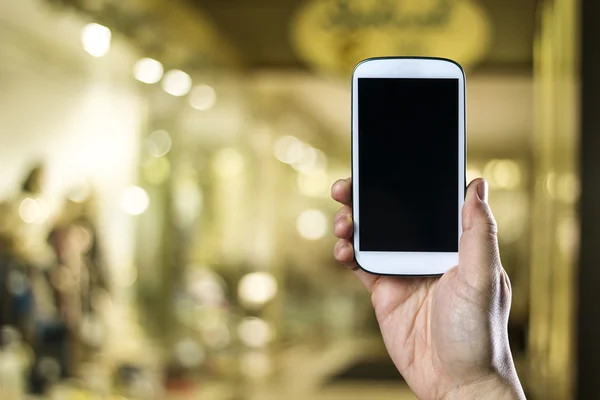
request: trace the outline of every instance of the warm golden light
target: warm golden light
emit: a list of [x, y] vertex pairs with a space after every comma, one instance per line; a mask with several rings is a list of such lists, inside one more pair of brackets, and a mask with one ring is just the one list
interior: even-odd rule
[[297, 220], [297, 230], [302, 237], [309, 240], [317, 240], [323, 238], [326, 232], [327, 219], [323, 211], [311, 209], [313, 210], [306, 210], [300, 214]]
[[190, 368], [197, 367], [201, 365], [205, 360], [206, 355], [204, 349], [195, 341], [191, 339], [185, 339], [176, 344], [175, 350], [175, 354], [180, 363], [184, 366]]
[[128, 213], [132, 215], [139, 215], [146, 211], [147, 208], [149, 207], [150, 201], [149, 197], [147, 193], [143, 188], [137, 186], [133, 186], [126, 189], [123, 195], [122, 200], [122, 206], [124, 210]]
[[22, 220], [26, 223], [34, 223], [39, 218], [40, 214], [40, 209], [38, 204], [35, 199], [29, 198], [25, 198], [21, 203], [19, 207], [19, 214]]
[[49, 204], [43, 199], [39, 198], [35, 200], [37, 204], [39, 212], [38, 216], [35, 222], [40, 224], [45, 222], [48, 218], [50, 215], [50, 209]]
[[272, 275], [266, 272], [255, 272], [246, 275], [241, 280], [238, 286], [238, 294], [241, 301], [247, 305], [254, 306], [262, 306], [274, 298], [278, 289], [276, 280]]
[[192, 80], [190, 76], [186, 73], [180, 70], [169, 70], [165, 75], [162, 82], [162, 86], [165, 91], [166, 92], [174, 96], [179, 97], [186, 95], [190, 91], [192, 84]]
[[272, 330], [268, 323], [263, 320], [258, 318], [251, 317], [243, 320], [238, 327], [238, 335], [241, 341], [247, 346], [255, 348], [261, 348], [266, 346], [272, 339]]
[[230, 178], [240, 174], [244, 166], [244, 160], [240, 152], [232, 148], [226, 148], [218, 151], [213, 161], [213, 169], [216, 175], [223, 178]]
[[291, 136], [283, 136], [275, 141], [274, 146], [274, 153], [276, 158], [280, 161], [284, 163], [291, 164], [298, 161], [302, 156], [304, 148], [304, 144], [300, 140], [295, 137]]
[[142, 166], [142, 172], [144, 177], [147, 182], [154, 185], [158, 185], [164, 183], [168, 178], [170, 174], [171, 169], [170, 164], [167, 158], [162, 157], [160, 158], [155, 158], [151, 159]]
[[521, 184], [522, 176], [521, 169], [518, 163], [512, 160], [503, 160], [493, 159], [486, 164], [483, 171], [484, 178], [487, 179], [491, 187], [510, 190], [514, 190]]
[[83, 179], [79, 179], [72, 189], [68, 194], [68, 199], [76, 203], [81, 203], [88, 199], [91, 193], [90, 183]]
[[211, 109], [215, 105], [217, 96], [216, 95], [216, 91], [210, 86], [205, 84], [201, 84], [194, 87], [191, 93], [190, 92], [189, 102], [192, 107], [198, 110], [204, 111]]
[[168, 132], [162, 130], [158, 130], [151, 133], [148, 138], [146, 143], [149, 155], [153, 157], [160, 157], [166, 155], [170, 150], [172, 146], [172, 140]]
[[328, 196], [329, 191], [328, 178], [326, 171], [318, 171], [308, 174], [302, 173], [298, 173], [297, 178], [297, 183], [298, 187], [302, 194], [306, 196], [313, 197], [317, 197]]
[[482, 173], [479, 168], [473, 167], [468, 167], [466, 171], [466, 183], [467, 185], [475, 179], [478, 178], [482, 177]]
[[511, 160], [498, 160], [494, 166], [493, 171], [493, 180], [497, 186], [506, 189], [515, 189], [520, 185], [521, 181], [521, 170], [519, 165], [515, 161]]
[[110, 48], [112, 35], [110, 29], [104, 26], [95, 23], [91, 23], [84, 26], [81, 33], [81, 39], [84, 50], [94, 57], [100, 57], [104, 56], [109, 52]]
[[271, 360], [266, 352], [252, 352], [243, 355], [241, 359], [241, 369], [244, 374], [252, 378], [258, 379], [266, 377], [271, 371]]
[[143, 58], [135, 63], [133, 72], [135, 78], [141, 82], [149, 84], [153, 84], [159, 82], [163, 76], [164, 70], [162, 65], [159, 61], [149, 58]]

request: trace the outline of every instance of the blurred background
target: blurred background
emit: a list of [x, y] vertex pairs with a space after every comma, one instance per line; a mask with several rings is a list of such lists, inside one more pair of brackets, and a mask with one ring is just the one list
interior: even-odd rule
[[467, 73], [468, 129], [468, 179], [483, 175], [491, 184], [491, 204], [499, 224], [502, 256], [514, 290], [509, 336], [521, 379], [531, 399], [570, 399], [577, 392], [575, 339], [579, 249], [580, 3], [575, 0], [0, 0], [0, 328], [0, 392], [2, 399], [207, 399], [211, 400], [298, 399], [413, 399], [384, 350], [368, 298], [353, 276], [332, 259], [332, 220], [338, 208], [328, 196], [333, 181], [350, 175], [350, 76], [355, 63], [370, 56], [415, 55], [449, 57], [461, 62]]

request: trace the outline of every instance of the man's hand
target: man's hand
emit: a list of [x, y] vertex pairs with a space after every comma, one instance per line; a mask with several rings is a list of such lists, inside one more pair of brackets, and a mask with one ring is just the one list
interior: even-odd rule
[[351, 204], [351, 179], [337, 181], [332, 188], [332, 198], [344, 205], [336, 216], [334, 232], [339, 239], [334, 249], [336, 259], [352, 269], [371, 294], [371, 298], [384, 341], [394, 363], [415, 394], [421, 399], [525, 399], [516, 373], [508, 341], [507, 326], [511, 300], [510, 281], [501, 264], [498, 248], [496, 223], [487, 202], [487, 183], [481, 179], [474, 180], [468, 187], [462, 216], [463, 230], [459, 252], [459, 264], [439, 278], [409, 278], [372, 275], [359, 268], [354, 258], [352, 241], [353, 227]]

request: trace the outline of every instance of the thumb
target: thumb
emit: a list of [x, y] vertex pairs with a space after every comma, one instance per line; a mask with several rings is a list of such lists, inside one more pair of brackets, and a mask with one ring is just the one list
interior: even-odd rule
[[470, 286], [479, 290], [486, 290], [492, 287], [501, 267], [497, 237], [497, 225], [488, 203], [488, 186], [486, 181], [482, 179], [476, 179], [468, 186], [462, 213], [462, 220], [463, 232], [460, 243], [459, 256], [459, 272]]

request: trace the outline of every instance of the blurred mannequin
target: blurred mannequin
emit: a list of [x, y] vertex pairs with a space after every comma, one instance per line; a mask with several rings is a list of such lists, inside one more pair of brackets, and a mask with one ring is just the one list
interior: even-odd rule
[[93, 222], [92, 199], [88, 200], [82, 203], [68, 201], [58, 222], [48, 237], [48, 241], [55, 253], [56, 263], [52, 270], [51, 279], [52, 284], [57, 290], [59, 308], [69, 332], [69, 342], [70, 354], [67, 369], [73, 372], [81, 362], [87, 361], [102, 344], [104, 330], [96, 308], [96, 298], [107, 290], [107, 280], [103, 270], [96, 232]]
[[13, 198], [3, 204], [0, 213], [0, 230], [4, 233], [13, 237], [15, 246], [14, 250], [21, 260], [30, 266], [44, 269], [51, 265], [53, 260], [53, 254], [46, 241], [50, 223], [49, 218], [50, 214], [48, 202], [44, 198], [43, 188], [45, 177], [45, 170], [42, 164], [37, 164], [30, 171], [21, 185], [20, 192]]

